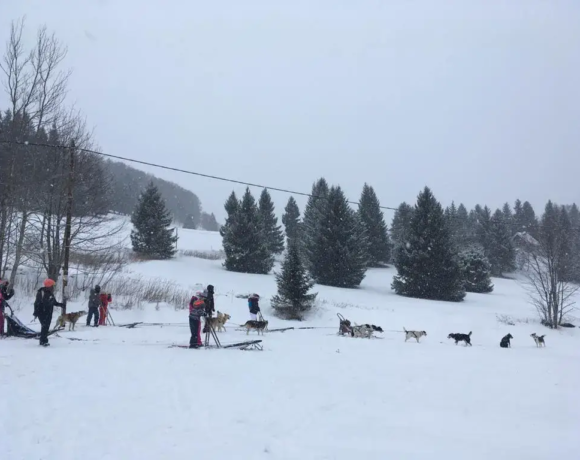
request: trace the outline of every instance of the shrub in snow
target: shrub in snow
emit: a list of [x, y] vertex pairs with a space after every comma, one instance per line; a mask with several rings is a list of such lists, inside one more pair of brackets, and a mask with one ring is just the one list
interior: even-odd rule
[[410, 297], [438, 300], [453, 301], [460, 301], [464, 299], [465, 295], [462, 272], [456, 255], [448, 226], [441, 205], [435, 198], [429, 188], [425, 187], [424, 191], [419, 194], [416, 206], [410, 223], [407, 244], [398, 246], [395, 252], [395, 263], [398, 273], [393, 280], [392, 287], [397, 294]]
[[176, 250], [174, 246], [178, 238], [173, 235], [173, 229], [169, 228], [172, 221], [170, 213], [166, 208], [165, 203], [160, 194], [156, 186], [151, 182], [146, 189], [141, 195], [131, 218], [134, 228], [131, 232], [131, 238], [133, 251], [142, 256], [155, 259], [168, 259], [174, 256]]
[[482, 252], [472, 249], [473, 250], [466, 251], [460, 254], [460, 263], [463, 274], [465, 291], [469, 292], [478, 293], [488, 293], [492, 292], [494, 287], [491, 281], [491, 266], [488, 260]]
[[314, 284], [307, 272], [301, 260], [298, 242], [292, 241], [289, 246], [286, 257], [283, 263], [281, 272], [276, 274], [276, 278], [278, 290], [278, 294], [272, 297], [271, 302], [272, 308], [282, 317], [286, 319], [296, 319], [301, 320], [305, 312], [312, 308], [317, 295], [308, 293]]

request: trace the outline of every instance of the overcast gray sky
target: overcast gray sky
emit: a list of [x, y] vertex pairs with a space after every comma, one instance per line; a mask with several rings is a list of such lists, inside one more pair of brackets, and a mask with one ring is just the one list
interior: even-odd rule
[[[32, 39], [38, 25], [45, 24], [70, 48], [66, 64], [72, 68], [70, 100], [83, 110], [104, 152], [236, 179], [307, 192], [319, 176], [342, 186], [350, 199], [357, 201], [364, 182], [373, 185], [383, 205], [396, 207], [401, 201], [413, 202], [423, 185], [429, 185], [444, 206], [455, 200], [471, 207], [477, 203], [498, 207], [505, 201], [529, 200], [540, 212], [548, 198], [560, 203], [580, 202], [578, 182], [580, 166], [580, 1], [498, 0], [422, 1], [368, 0], [227, 0], [218, 2], [190, 0], [143, 1], [131, 0], [0, 0], [0, 39], [6, 41], [11, 20], [26, 14], [28, 36]], [[146, 169], [196, 192], [205, 209], [224, 219], [223, 203], [233, 188], [242, 194], [244, 187], [195, 177]], [[279, 213], [289, 195], [272, 192]], [[385, 211], [388, 224], [393, 212]], [[306, 200], [297, 198], [302, 210]]]

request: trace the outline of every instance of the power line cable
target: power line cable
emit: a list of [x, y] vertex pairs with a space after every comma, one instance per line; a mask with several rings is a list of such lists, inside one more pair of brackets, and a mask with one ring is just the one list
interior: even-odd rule
[[[42, 147], [58, 149], [67, 149], [74, 148], [78, 151], [116, 159], [153, 167], [207, 178], [227, 182], [276, 191], [291, 194], [317, 198], [311, 194], [303, 192], [299, 192], [276, 187], [271, 187], [253, 183], [226, 178], [168, 166], [158, 164], [129, 158], [88, 149], [42, 143], [24, 141], [12, 141], [0, 140], [1, 144], [14, 144], [18, 145]], [[397, 208], [384, 206], [380, 206], [381, 209], [397, 211]], [[359, 202], [348, 201], [349, 204], [359, 205]]]

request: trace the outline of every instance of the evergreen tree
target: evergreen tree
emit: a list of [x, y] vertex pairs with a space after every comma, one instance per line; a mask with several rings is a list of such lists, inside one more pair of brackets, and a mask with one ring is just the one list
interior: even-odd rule
[[474, 244], [474, 230], [471, 225], [468, 212], [466, 207], [461, 203], [457, 209], [457, 235], [456, 240], [458, 248], [462, 250], [468, 249], [470, 247]]
[[282, 217], [282, 223], [284, 224], [288, 245], [292, 241], [296, 241], [299, 236], [300, 226], [300, 212], [297, 204], [294, 198], [291, 195], [285, 208], [285, 212]]
[[212, 231], [217, 232], [219, 229], [219, 225], [215, 216], [213, 213], [210, 214], [203, 212], [201, 214], [201, 220], [200, 224], [201, 228], [207, 231]]
[[561, 243], [558, 248], [560, 254], [558, 258], [559, 262], [558, 272], [557, 273], [560, 280], [567, 282], [574, 282], [575, 268], [576, 259], [575, 261], [573, 234], [571, 222], [569, 218], [568, 213], [564, 207], [560, 207], [558, 219], [559, 232], [561, 236]]
[[528, 233], [533, 237], [537, 239], [539, 235], [539, 224], [532, 206], [528, 201], [523, 203], [522, 210], [522, 230]]
[[580, 212], [576, 204], [572, 204], [568, 213], [571, 226], [571, 250], [573, 259], [572, 280], [578, 284], [580, 281]]
[[186, 218], [184, 223], [183, 224], [183, 228], [186, 229], [195, 229], [198, 227], [198, 223], [197, 223], [194, 215], [193, 214], [189, 214]]
[[267, 189], [263, 189], [260, 196], [258, 209], [262, 228], [263, 236], [270, 252], [273, 254], [279, 254], [283, 252], [284, 248], [284, 237], [281, 228], [278, 224], [278, 220], [275, 214], [274, 207], [271, 197]]
[[168, 228], [172, 222], [171, 216], [156, 186], [151, 182], [145, 190], [140, 196], [136, 207], [131, 217], [131, 221], [135, 228], [131, 232], [131, 239], [134, 252], [147, 257], [157, 259], [168, 259], [174, 256], [176, 250], [174, 246], [178, 238], [173, 235], [174, 229]]
[[484, 248], [484, 252], [491, 265], [492, 275], [501, 277], [506, 272], [515, 270], [515, 249], [512, 241], [510, 228], [506, 223], [504, 219], [504, 213], [498, 209], [491, 218], [486, 239], [487, 246]]
[[305, 259], [306, 266], [310, 271], [313, 261], [314, 253], [316, 249], [316, 240], [320, 232], [320, 228], [327, 204], [329, 190], [328, 185], [325, 179], [321, 178], [313, 185], [311, 194], [305, 207], [300, 237], [301, 237], [301, 250]]
[[224, 225], [221, 230], [223, 245], [226, 258], [223, 266], [229, 271], [246, 273], [267, 274], [273, 268], [274, 258], [266, 241], [264, 241], [258, 207], [248, 187], [241, 202], [237, 202], [234, 192], [230, 195], [225, 206], [228, 216]]
[[367, 266], [368, 242], [364, 228], [357, 215], [349, 206], [345, 196], [340, 187], [332, 187], [329, 192], [322, 220], [325, 224], [319, 226], [318, 231], [309, 244], [308, 258], [310, 263], [310, 273], [314, 280], [320, 284], [339, 287], [357, 287], [364, 278]]
[[446, 208], [444, 213], [447, 225], [449, 229], [452, 240], [456, 249], [458, 250], [460, 249], [459, 240], [459, 235], [460, 231], [458, 217], [458, 211], [453, 201], [452, 204]]
[[488, 260], [482, 252], [478, 250], [472, 249], [460, 253], [460, 264], [463, 274], [465, 290], [468, 292], [479, 293], [488, 293], [492, 292], [494, 287], [491, 281], [491, 266]]
[[271, 300], [271, 306], [279, 315], [286, 319], [295, 319], [302, 320], [304, 313], [308, 311], [313, 307], [317, 294], [309, 294], [310, 289], [313, 287], [314, 283], [308, 274], [306, 269], [300, 256], [299, 243], [296, 239], [290, 239], [287, 253], [280, 273], [276, 273], [276, 279], [278, 291], [277, 295], [273, 296]]
[[455, 301], [462, 301], [465, 296], [464, 282], [461, 270], [441, 205], [435, 198], [429, 188], [425, 188], [419, 195], [410, 227], [407, 244], [398, 246], [395, 255], [395, 263], [398, 273], [393, 280], [392, 287], [397, 294], [410, 297], [438, 300]]
[[369, 186], [365, 183], [363, 189], [360, 200], [358, 212], [360, 220], [365, 228], [368, 240], [368, 262], [370, 267], [377, 267], [389, 262], [391, 255], [391, 246], [384, 217], [380, 208], [380, 204], [373, 188]]
[[414, 208], [403, 201], [399, 206], [396, 211], [395, 211], [390, 230], [391, 234], [391, 239], [395, 248], [398, 246], [406, 244], [410, 227], [410, 223], [414, 213]]
[[515, 223], [513, 213], [509, 204], [509, 203], [506, 202], [503, 206], [502, 211], [504, 222], [506, 225], [510, 233], [510, 236], [513, 236], [515, 233], [514, 229], [515, 227]]

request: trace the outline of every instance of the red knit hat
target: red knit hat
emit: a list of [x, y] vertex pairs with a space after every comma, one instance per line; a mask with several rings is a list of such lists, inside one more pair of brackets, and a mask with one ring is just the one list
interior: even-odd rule
[[49, 278], [48, 278], [44, 280], [44, 287], [51, 287], [55, 285], [56, 283], [55, 281]]

